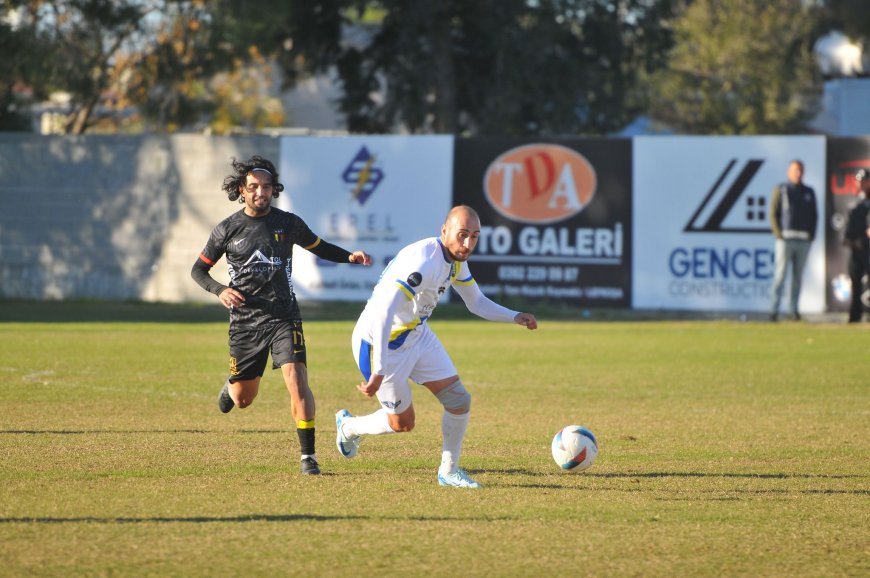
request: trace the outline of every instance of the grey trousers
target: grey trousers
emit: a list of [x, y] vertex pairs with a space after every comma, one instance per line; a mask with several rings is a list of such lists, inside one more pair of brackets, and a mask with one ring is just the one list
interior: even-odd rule
[[798, 313], [798, 304], [801, 288], [802, 278], [810, 247], [812, 241], [800, 239], [775, 239], [775, 264], [771, 308], [773, 314], [778, 314], [783, 292], [787, 269], [791, 268], [791, 277], [789, 311], [794, 314]]

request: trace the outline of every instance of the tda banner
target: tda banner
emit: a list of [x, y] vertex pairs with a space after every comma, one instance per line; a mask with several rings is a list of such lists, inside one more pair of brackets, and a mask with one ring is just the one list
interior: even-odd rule
[[479, 212], [482, 223], [480, 240], [469, 262], [478, 284], [489, 295], [528, 300], [565, 302], [582, 307], [629, 307], [631, 291], [631, 179], [632, 149], [630, 139], [545, 139], [471, 138], [455, 140], [454, 175], [454, 204], [468, 204]]

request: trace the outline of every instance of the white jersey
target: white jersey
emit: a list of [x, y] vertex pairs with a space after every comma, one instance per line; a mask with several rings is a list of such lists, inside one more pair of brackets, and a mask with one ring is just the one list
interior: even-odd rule
[[420, 334], [443, 294], [452, 286], [462, 298], [469, 310], [486, 319], [494, 321], [512, 322], [517, 313], [494, 303], [482, 294], [473, 277], [466, 262], [448, 260], [439, 238], [431, 237], [411, 244], [402, 249], [383, 271], [363, 312], [358, 321], [355, 332], [372, 345], [372, 372], [383, 374], [387, 349], [396, 350], [412, 343]]

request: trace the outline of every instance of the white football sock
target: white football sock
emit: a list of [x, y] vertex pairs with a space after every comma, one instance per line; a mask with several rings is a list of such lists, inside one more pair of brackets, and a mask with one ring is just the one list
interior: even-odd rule
[[345, 419], [342, 430], [345, 436], [350, 437], [354, 437], [362, 435], [374, 435], [395, 433], [389, 424], [388, 415], [383, 409], [379, 410], [369, 415], [353, 417]]
[[463, 439], [466, 432], [470, 417], [470, 411], [463, 414], [454, 414], [444, 410], [442, 418], [442, 433], [443, 437], [442, 452], [442, 461], [439, 470], [442, 473], [449, 473], [454, 471], [458, 467]]

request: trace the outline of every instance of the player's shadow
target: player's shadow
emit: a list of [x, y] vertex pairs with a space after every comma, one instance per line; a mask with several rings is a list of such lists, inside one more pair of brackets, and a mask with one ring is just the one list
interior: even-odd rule
[[241, 523], [274, 522], [321, 521], [333, 521], [344, 520], [367, 519], [363, 516], [330, 516], [306, 514], [295, 515], [291, 514], [281, 515], [253, 514], [242, 516], [201, 516], [157, 517], [95, 517], [91, 516], [77, 517], [16, 517], [0, 518], [0, 524], [72, 524], [87, 523], [112, 524], [192, 523], [196, 524], [215, 523]]
[[868, 476], [841, 474], [814, 474], [783, 472], [779, 473], [725, 472], [588, 472], [583, 475], [605, 478], [658, 478], [679, 477], [692, 478], [696, 477], [703, 478], [735, 478], [758, 479], [841, 479], [862, 478]]
[[[590, 484], [578, 485], [581, 480], [632, 479], [702, 478], [718, 479], [777, 480], [799, 479], [828, 480], [862, 479], [868, 476], [856, 474], [813, 474], [801, 473], [703, 472], [584, 472], [578, 476], [569, 472], [548, 472], [518, 468], [467, 470], [472, 474], [490, 473], [541, 479], [541, 481], [528, 481], [522, 478], [499, 485], [508, 487], [543, 489], [586, 490]], [[746, 490], [730, 490], [734, 492], [743, 492], [751, 494], [770, 493], [796, 493], [827, 495], [832, 494], [855, 495], [870, 495], [870, 489], [834, 489], [818, 488], [797, 490], [793, 489], [756, 489]], [[558, 476], [569, 476], [560, 483]], [[618, 491], [618, 488], [609, 488]]]
[[[0, 524], [41, 524], [45, 525], [64, 524], [153, 524], [176, 523], [206, 524], [210, 523], [233, 524], [258, 523], [264, 522], [275, 523], [375, 520], [409, 521], [420, 522], [479, 521], [479, 518], [471, 516], [427, 516], [393, 517], [350, 515], [337, 516], [308, 514], [253, 514], [237, 516], [188, 516], [166, 517], [99, 517], [93, 516], [71, 517], [0, 517]], [[511, 519], [507, 516], [487, 518], [488, 521]]]
[[151, 429], [129, 430], [85, 429], [81, 430], [67, 429], [46, 430], [26, 429], [12, 429], [8, 430], [0, 430], [0, 435], [111, 435], [156, 434], [202, 434], [225, 433], [229, 432], [235, 434], [286, 434], [288, 430], [272, 429], [215, 430], [195, 429]]
[[[861, 474], [813, 474], [784, 472], [780, 473], [724, 472], [604, 472], [586, 471], [582, 475], [586, 477], [601, 478], [668, 478], [673, 477], [696, 478], [736, 478], [759, 479], [856, 479], [869, 477]], [[493, 473], [511, 475], [521, 475], [533, 477], [547, 477], [571, 472], [546, 472], [539, 470], [532, 470], [521, 468], [500, 468], [498, 469], [466, 469], [470, 473]]]

